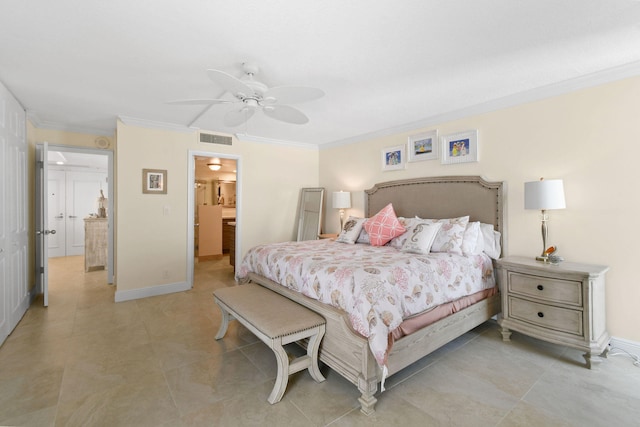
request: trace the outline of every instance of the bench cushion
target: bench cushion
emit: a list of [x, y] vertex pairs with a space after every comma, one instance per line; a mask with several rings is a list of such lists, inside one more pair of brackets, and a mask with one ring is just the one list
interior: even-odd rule
[[262, 286], [254, 284], [244, 284], [215, 290], [214, 294], [216, 298], [243, 317], [248, 322], [271, 338], [276, 338], [319, 326], [325, 323], [325, 318], [299, 304], [288, 299]]

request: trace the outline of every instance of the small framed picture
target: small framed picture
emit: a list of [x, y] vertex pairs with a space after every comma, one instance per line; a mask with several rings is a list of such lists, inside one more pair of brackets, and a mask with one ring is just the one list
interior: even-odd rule
[[167, 170], [147, 169], [143, 169], [142, 177], [143, 181], [143, 194], [167, 194]]
[[441, 159], [441, 164], [454, 164], [478, 161], [478, 130], [472, 130], [463, 132], [447, 135], [441, 137], [441, 148], [442, 152]]
[[383, 149], [381, 152], [382, 168], [383, 171], [387, 171], [404, 169], [406, 162], [403, 144], [398, 146], [388, 147]]
[[408, 161], [413, 162], [438, 159], [438, 149], [437, 130], [433, 130], [431, 131], [410, 136], [408, 137]]

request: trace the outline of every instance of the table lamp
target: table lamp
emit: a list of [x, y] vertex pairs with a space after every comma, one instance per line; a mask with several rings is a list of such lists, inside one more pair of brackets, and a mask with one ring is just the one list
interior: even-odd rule
[[566, 208], [563, 185], [563, 181], [559, 179], [549, 180], [542, 178], [538, 181], [526, 182], [524, 190], [525, 196], [525, 209], [532, 209], [541, 210], [542, 216], [542, 233], [543, 247], [542, 254], [536, 258], [536, 260], [548, 262], [547, 245], [547, 238], [548, 232], [547, 225], [548, 219], [547, 210], [556, 209], [562, 209]]
[[344, 210], [351, 208], [351, 196], [350, 192], [338, 191], [340, 192], [333, 192], [332, 203], [333, 208], [339, 209], [340, 219], [340, 230], [342, 230], [344, 223]]

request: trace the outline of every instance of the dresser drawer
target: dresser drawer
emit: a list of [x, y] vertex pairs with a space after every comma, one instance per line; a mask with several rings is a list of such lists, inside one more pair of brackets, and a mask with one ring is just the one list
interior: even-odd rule
[[541, 327], [571, 334], [579, 336], [583, 336], [583, 311], [551, 306], [514, 297], [509, 297], [509, 317], [515, 319], [530, 323]]
[[541, 277], [537, 276], [510, 272], [508, 278], [509, 292], [520, 294], [524, 296], [534, 297], [538, 299], [555, 303], [570, 304], [581, 308], [583, 304], [582, 297], [582, 282]]

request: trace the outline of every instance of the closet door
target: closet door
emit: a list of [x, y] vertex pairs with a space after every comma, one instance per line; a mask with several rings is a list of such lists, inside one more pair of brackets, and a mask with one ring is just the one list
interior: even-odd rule
[[0, 203], [3, 207], [0, 216], [0, 344], [7, 337], [25, 313], [29, 303], [27, 284], [27, 245], [28, 241], [26, 172], [27, 168], [26, 117], [25, 111], [18, 102], [4, 86], [0, 83], [0, 144], [2, 152], [0, 156], [0, 189]]
[[[7, 264], [7, 257], [8, 251], [6, 225], [7, 209], [5, 209], [7, 199], [6, 198], [5, 183], [7, 179], [6, 169], [7, 137], [6, 124], [7, 120], [6, 109], [6, 99], [0, 96], [0, 169], [0, 202], [3, 206], [0, 209], [0, 344], [5, 340], [9, 333], [8, 306], [6, 302], [6, 296], [8, 295]], [[5, 88], [0, 86], [0, 90]]]

